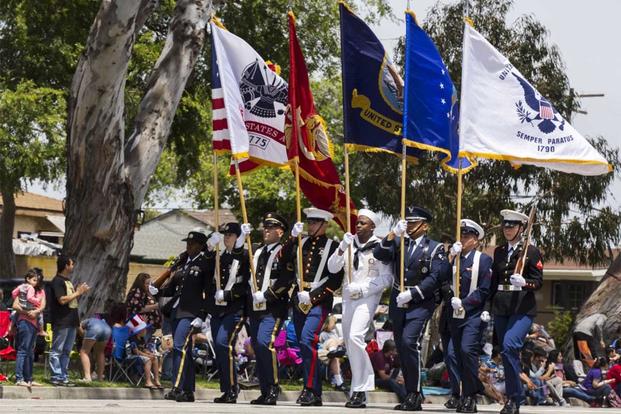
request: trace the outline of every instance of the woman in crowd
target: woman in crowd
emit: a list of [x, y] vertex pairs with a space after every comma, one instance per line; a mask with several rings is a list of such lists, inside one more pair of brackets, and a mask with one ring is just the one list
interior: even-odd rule
[[83, 338], [79, 354], [84, 374], [83, 382], [92, 382], [90, 354], [93, 350], [93, 359], [96, 364], [96, 379], [101, 381], [104, 377], [105, 363], [105, 356], [104, 351], [113, 330], [105, 320], [95, 316], [82, 321], [79, 328], [79, 333]]
[[612, 391], [612, 389], [609, 384], [614, 382], [614, 379], [603, 379], [603, 373], [608, 367], [608, 363], [605, 357], [599, 357], [594, 360], [593, 365], [589, 370], [586, 377], [580, 386], [585, 391], [591, 396], [596, 398], [597, 402], [592, 403], [592, 405], [598, 405], [607, 400]]
[[[567, 379], [565, 372], [562, 353], [558, 350], [552, 350], [548, 355], [546, 372], [544, 376], [549, 379], [545, 382], [548, 384], [551, 393], [560, 404], [561, 405], [566, 405], [567, 398], [577, 398], [590, 404], [595, 398], [577, 386], [576, 382]], [[560, 396], [563, 399], [556, 399]]]
[[146, 334], [145, 339], [148, 344], [154, 331], [161, 328], [161, 314], [159, 310], [159, 305], [157, 301], [149, 291], [149, 286], [151, 282], [151, 276], [147, 273], [139, 273], [127, 295], [126, 300], [128, 315], [140, 315], [143, 320], [150, 326]]
[[15, 297], [13, 307], [18, 312], [17, 321], [17, 352], [15, 373], [16, 379], [16, 385], [30, 387], [38, 384], [33, 382], [33, 373], [34, 351], [39, 324], [38, 318], [45, 308], [46, 305], [45, 292], [43, 288], [43, 275], [32, 268], [25, 276], [25, 282], [34, 287], [33, 296], [39, 304], [37, 308], [28, 310], [24, 309], [20, 304], [19, 296]]
[[345, 350], [343, 346], [343, 338], [339, 337], [336, 327], [336, 323], [337, 319], [334, 315], [330, 315], [324, 323], [319, 339], [319, 345], [328, 360], [329, 371], [332, 376], [332, 382], [335, 390], [347, 392], [349, 391], [345, 385], [341, 374], [340, 359], [338, 358], [345, 356]]

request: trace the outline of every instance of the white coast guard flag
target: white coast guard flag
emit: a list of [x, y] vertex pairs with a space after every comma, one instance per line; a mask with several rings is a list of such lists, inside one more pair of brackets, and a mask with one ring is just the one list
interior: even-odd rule
[[515, 164], [529, 164], [581, 175], [596, 175], [608, 173], [611, 169], [605, 158], [555, 110], [553, 105], [534, 88], [510, 62], [470, 25], [466, 24], [464, 36], [460, 125], [460, 156], [466, 156], [507, 160]]
[[213, 120], [213, 148], [216, 153], [231, 153], [232, 158], [240, 161], [241, 171], [247, 171], [262, 165], [282, 166], [288, 163], [284, 133], [285, 111], [288, 101], [288, 84], [274, 72], [254, 49], [242, 39], [211, 21], [212, 43], [212, 98]]

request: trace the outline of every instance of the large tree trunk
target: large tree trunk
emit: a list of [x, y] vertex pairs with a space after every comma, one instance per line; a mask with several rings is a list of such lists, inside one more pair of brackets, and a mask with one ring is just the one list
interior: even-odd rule
[[[608, 318], [604, 325], [604, 335], [607, 343], [614, 339], [621, 338], [621, 302], [619, 299], [621, 296], [621, 253], [613, 261], [599, 285], [582, 307], [577, 315], [574, 324], [591, 315], [597, 313], [601, 313], [607, 316]], [[573, 344], [570, 338], [563, 348], [566, 355], [573, 356]]]
[[2, 190], [1, 193], [3, 202], [2, 213], [0, 216], [0, 278], [14, 278], [16, 275], [15, 255], [13, 249], [13, 236], [15, 221], [16, 206], [15, 205], [15, 197], [13, 192]]
[[131, 138], [125, 143], [124, 90], [127, 68], [136, 35], [158, 2], [154, 0], [104, 0], [92, 26], [85, 53], [80, 60], [72, 83], [68, 128], [68, 145], [67, 201], [65, 251], [76, 259], [75, 280], [89, 283], [91, 290], [80, 302], [81, 315], [103, 310], [109, 300], [120, 300], [124, 298], [129, 259], [137, 217], [151, 176], [154, 172], [167, 139], [176, 108], [203, 43], [208, 13], [208, 2], [201, 0], [178, 0], [165, 46], [153, 72], [139, 109]]

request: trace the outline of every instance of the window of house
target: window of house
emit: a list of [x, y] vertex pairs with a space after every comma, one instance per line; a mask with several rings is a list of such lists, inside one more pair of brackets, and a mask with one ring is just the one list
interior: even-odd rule
[[565, 310], [578, 310], [591, 294], [597, 285], [597, 282], [583, 281], [568, 282], [566, 281], [553, 282], [552, 297], [552, 305]]

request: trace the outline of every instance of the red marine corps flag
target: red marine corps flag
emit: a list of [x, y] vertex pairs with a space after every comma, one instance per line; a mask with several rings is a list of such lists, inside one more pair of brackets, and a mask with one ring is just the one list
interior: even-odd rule
[[[307, 69], [303, 55], [298, 42], [295, 27], [295, 16], [289, 11], [289, 45], [290, 63], [289, 86], [289, 105], [285, 125], [285, 134], [287, 146], [287, 153], [291, 168], [295, 169], [295, 163], [299, 162], [300, 187], [305, 196], [315, 207], [332, 212], [342, 228], [346, 229], [346, 197], [337, 171], [332, 161], [332, 144], [327, 134], [323, 118], [316, 113], [313, 96], [310, 88]], [[351, 206], [352, 213], [350, 218], [352, 228], [355, 228], [355, 208], [352, 201]]]

